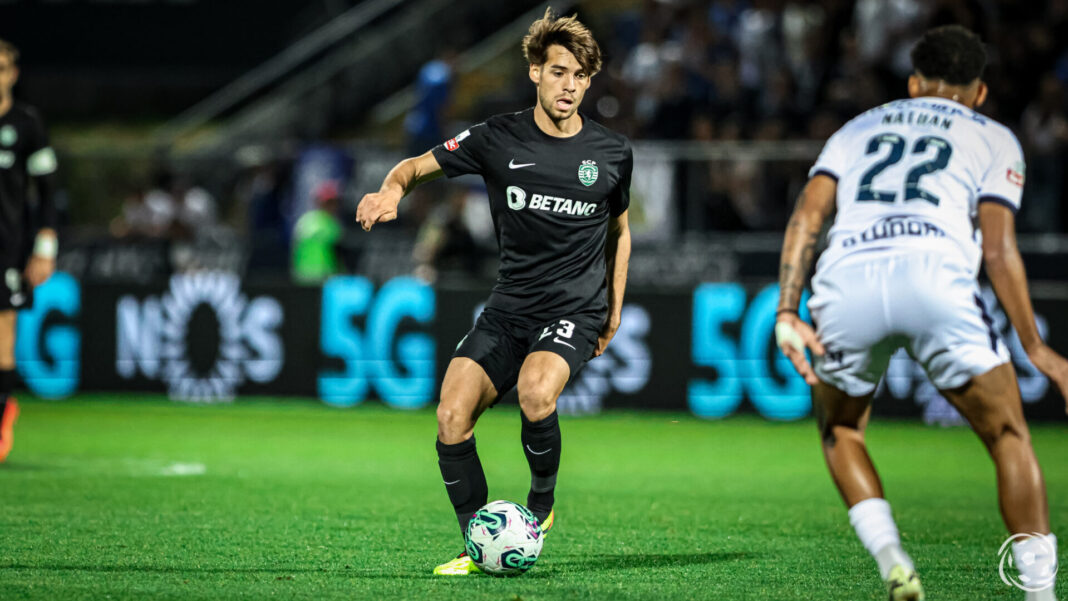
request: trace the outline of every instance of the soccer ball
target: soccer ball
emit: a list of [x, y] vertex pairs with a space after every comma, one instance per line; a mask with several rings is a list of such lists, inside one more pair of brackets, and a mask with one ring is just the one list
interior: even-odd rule
[[542, 549], [543, 535], [537, 519], [530, 510], [523, 506], [508, 501], [498, 500], [487, 504], [476, 512], [468, 524], [465, 535], [465, 544], [468, 555], [482, 571], [492, 575], [516, 575], [524, 572], [534, 565]]

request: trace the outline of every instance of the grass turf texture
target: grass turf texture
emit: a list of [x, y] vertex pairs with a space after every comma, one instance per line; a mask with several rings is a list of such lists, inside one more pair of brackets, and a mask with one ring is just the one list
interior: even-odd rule
[[[884, 594], [873, 562], [857, 541], [826, 472], [812, 422], [770, 423], [752, 416], [709, 422], [678, 414], [609, 413], [592, 418], [563, 418], [564, 454], [557, 500], [557, 523], [535, 568], [519, 578], [433, 578], [431, 568], [461, 550], [461, 539], [436, 466], [433, 411], [402, 412], [371, 405], [341, 411], [310, 402], [245, 400], [230, 406], [182, 406], [150, 397], [84, 397], [60, 404], [25, 400], [13, 454], [0, 470], [0, 599], [455, 599], [459, 600], [642, 599], [882, 599]], [[971, 431], [874, 420], [868, 439], [909, 550], [913, 554], [931, 599], [1023, 599], [998, 579], [996, 551], [1006, 536], [998, 516], [992, 466]], [[520, 445], [518, 409], [513, 405], [490, 410], [478, 424], [478, 445], [490, 484], [490, 497], [524, 501], [529, 479]], [[1032, 428], [1036, 449], [1045, 469], [1055, 530], [1068, 524], [1068, 440], [1059, 424]]]

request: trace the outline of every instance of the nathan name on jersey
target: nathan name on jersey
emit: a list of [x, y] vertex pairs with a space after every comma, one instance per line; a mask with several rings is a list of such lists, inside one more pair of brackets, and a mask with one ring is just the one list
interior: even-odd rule
[[565, 139], [548, 135], [536, 126], [532, 108], [517, 113], [494, 116], [434, 148], [432, 152], [447, 177], [479, 173], [485, 182], [500, 253], [498, 281], [486, 306], [534, 318], [551, 318], [580, 311], [601, 312], [607, 309], [604, 248], [608, 219], [622, 214], [628, 208], [632, 163], [631, 145], [624, 137], [585, 117], [579, 133]]
[[882, 118], [881, 125], [901, 125], [924, 126], [948, 130], [952, 125], [952, 119], [935, 114], [919, 111], [913, 111], [901, 111], [889, 113]]

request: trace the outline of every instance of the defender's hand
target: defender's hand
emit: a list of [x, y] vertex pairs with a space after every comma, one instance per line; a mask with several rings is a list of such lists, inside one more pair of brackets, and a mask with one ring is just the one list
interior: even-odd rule
[[365, 195], [357, 206], [356, 219], [365, 231], [369, 231], [373, 225], [394, 220], [397, 216], [397, 208], [401, 197], [395, 194], [378, 192]]
[[620, 318], [611, 318], [605, 322], [599, 335], [597, 345], [593, 357], [601, 356], [605, 351], [609, 343], [612, 339], [619, 328], [620, 322]]
[[[1029, 354], [1030, 361], [1057, 386], [1063, 398], [1068, 402], [1068, 361], [1045, 344], [1041, 344]], [[1068, 413], [1068, 405], [1066, 405], [1066, 413]]]
[[55, 270], [55, 260], [34, 255], [29, 260], [26, 268], [24, 274], [31, 287], [35, 288], [49, 279]]
[[822, 356], [825, 350], [811, 326], [800, 319], [798, 315], [789, 312], [779, 313], [776, 322], [775, 332], [777, 345], [786, 357], [789, 358], [797, 372], [802, 376], [809, 385], [816, 385], [819, 381], [805, 355], [805, 348], [810, 349], [814, 354]]

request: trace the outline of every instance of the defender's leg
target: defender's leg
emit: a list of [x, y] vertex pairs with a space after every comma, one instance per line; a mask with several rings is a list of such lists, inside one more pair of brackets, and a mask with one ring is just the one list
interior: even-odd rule
[[561, 435], [556, 408], [556, 401], [570, 377], [570, 367], [565, 359], [555, 353], [547, 351], [535, 351], [526, 358], [520, 371], [517, 387], [521, 410], [522, 426], [521, 439], [531, 473], [531, 485], [527, 501], [528, 508], [536, 515], [546, 532], [551, 528], [555, 485], [561, 457]]
[[901, 547], [899, 532], [891, 514], [890, 505], [883, 497], [882, 484], [865, 446], [864, 431], [870, 414], [872, 393], [859, 397], [852, 397], [830, 385], [822, 382], [812, 387], [814, 411], [821, 437], [824, 456], [832, 477], [849, 510], [850, 521], [862, 543], [875, 559], [888, 587], [891, 601], [924, 600], [923, 590], [910, 558]]
[[881, 482], [865, 446], [864, 433], [870, 414], [872, 396], [852, 397], [830, 385], [821, 382], [812, 387], [813, 407], [821, 437], [823, 453], [834, 482], [847, 506], [851, 507], [867, 499], [884, 497]]
[[1014, 368], [1006, 363], [970, 380], [965, 386], [954, 390], [940, 391], [971, 425], [989, 452], [996, 468], [1000, 510], [1006, 525], [1011, 533], [1049, 532], [1049, 517], [1044, 480], [1037, 460], [1032, 449], [1029, 431], [1023, 415], [1022, 404]]
[[[1000, 508], [1005, 523], [1011, 534], [1020, 536], [1013, 548], [1021, 574], [1033, 583], [1048, 581], [1050, 586], [1044, 590], [1028, 593], [1027, 599], [1053, 599], [1054, 569], [1056, 562], [1056, 538], [1051, 534], [1046, 491], [1042, 473], [1032, 447], [1028, 428], [1024, 418], [1015, 371], [1011, 364], [1005, 363], [971, 379], [960, 388], [941, 392], [969, 422], [986, 447], [995, 464]], [[1026, 555], [1034, 553], [1034, 561], [1019, 561]], [[1035, 533], [1047, 536], [1040, 538], [1027, 538]]]

